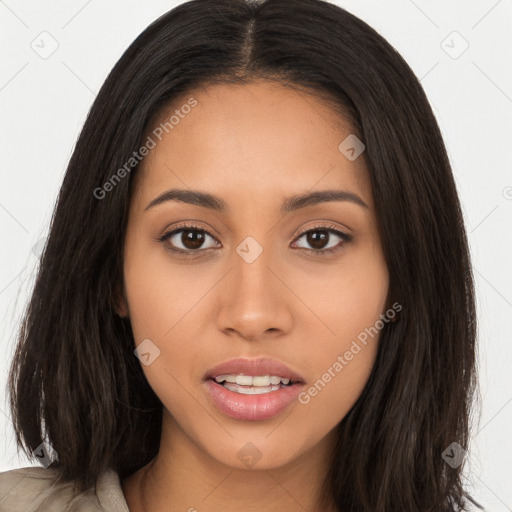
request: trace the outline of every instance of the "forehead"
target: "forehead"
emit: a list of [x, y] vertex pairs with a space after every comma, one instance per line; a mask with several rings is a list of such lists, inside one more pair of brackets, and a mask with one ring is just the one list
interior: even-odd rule
[[206, 84], [191, 90], [175, 100], [155, 117], [145, 135], [154, 138], [156, 145], [141, 163], [137, 179], [145, 196], [167, 186], [220, 191], [239, 196], [245, 192], [253, 197], [297, 193], [316, 188], [346, 188], [365, 196], [367, 203], [371, 202], [368, 172], [363, 154], [354, 161], [348, 160], [338, 147], [354, 130], [350, 123], [333, 104], [317, 97], [313, 94], [269, 81], [261, 80], [247, 84]]

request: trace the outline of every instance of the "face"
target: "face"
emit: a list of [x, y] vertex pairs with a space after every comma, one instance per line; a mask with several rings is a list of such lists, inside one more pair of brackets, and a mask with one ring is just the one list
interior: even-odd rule
[[[124, 250], [124, 298], [119, 314], [129, 316], [147, 380], [164, 405], [163, 431], [182, 437], [202, 455], [233, 467], [244, 468], [257, 459], [257, 468], [277, 468], [324, 446], [326, 454], [332, 446], [334, 429], [358, 399], [374, 366], [382, 316], [387, 308], [388, 274], [377, 230], [372, 191], [364, 156], [338, 147], [353, 132], [349, 123], [328, 104], [306, 93], [263, 80], [246, 85], [211, 85], [192, 90], [160, 117], [148, 134], [156, 144], [142, 161], [134, 185]], [[344, 191], [335, 196], [293, 202], [297, 197], [327, 191]], [[172, 189], [198, 193], [185, 196], [165, 194]], [[158, 130], [158, 123], [168, 121], [173, 113], [172, 128]], [[216, 197], [201, 201], [199, 193]], [[227, 361], [228, 367], [214, 369]]]

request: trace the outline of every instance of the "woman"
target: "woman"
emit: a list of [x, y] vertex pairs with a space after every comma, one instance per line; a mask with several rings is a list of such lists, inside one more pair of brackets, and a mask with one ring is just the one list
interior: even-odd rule
[[441, 134], [420, 83], [398, 53], [369, 26], [341, 8], [319, 0], [215, 1], [194, 0], [180, 5], [151, 24], [126, 51], [99, 92], [78, 141], [65, 176], [31, 302], [26, 313], [10, 375], [11, 407], [18, 444], [45, 468], [26, 468], [0, 474], [0, 510], [112, 510], [138, 512], [181, 510], [443, 511], [466, 510], [473, 501], [462, 489], [462, 472], [475, 379], [475, 304], [469, 252], [457, 193]]

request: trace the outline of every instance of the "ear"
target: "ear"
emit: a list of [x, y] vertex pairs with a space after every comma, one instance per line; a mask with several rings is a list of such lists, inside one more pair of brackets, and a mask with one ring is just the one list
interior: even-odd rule
[[124, 290], [124, 287], [122, 283], [118, 283], [115, 287], [114, 294], [114, 308], [117, 314], [122, 318], [128, 318], [129, 316], [128, 304]]

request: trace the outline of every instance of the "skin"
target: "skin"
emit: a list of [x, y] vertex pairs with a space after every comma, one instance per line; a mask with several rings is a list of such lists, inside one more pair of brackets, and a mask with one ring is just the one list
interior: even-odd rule
[[[164, 405], [160, 452], [152, 462], [121, 482], [131, 512], [194, 511], [271, 511], [296, 510], [319, 511], [320, 490], [335, 440], [335, 429], [361, 394], [375, 362], [378, 334], [306, 405], [295, 403], [276, 417], [265, 421], [241, 421], [226, 416], [213, 405], [201, 382], [207, 370], [228, 359], [266, 357], [277, 359], [304, 377], [307, 389], [326, 373], [366, 327], [373, 326], [387, 308], [388, 274], [378, 234], [371, 187], [364, 155], [350, 162], [337, 147], [354, 130], [331, 105], [315, 96], [261, 79], [248, 85], [207, 85], [193, 90], [174, 103], [163, 119], [192, 96], [199, 102], [143, 160], [134, 184], [124, 250], [124, 295], [118, 314], [130, 317], [136, 345], [149, 338], [161, 352], [149, 366], [142, 366], [149, 383]], [[347, 201], [322, 202], [283, 215], [278, 211], [286, 197], [302, 193], [340, 188], [358, 195], [369, 208]], [[151, 201], [170, 188], [193, 189], [218, 195], [230, 206], [227, 213], [177, 201], [168, 201], [145, 210]], [[201, 247], [212, 247], [189, 258], [175, 256], [169, 247], [187, 248], [180, 234], [164, 243], [157, 239], [183, 222], [192, 222], [208, 232]], [[248, 264], [235, 250], [247, 236], [252, 236], [264, 250], [254, 262]], [[324, 232], [328, 226], [354, 236], [350, 243], [332, 234], [327, 242], [314, 244], [304, 231]], [[261, 459], [250, 469], [236, 455], [249, 441], [260, 451]], [[322, 256], [306, 250], [339, 247], [336, 252]]]

